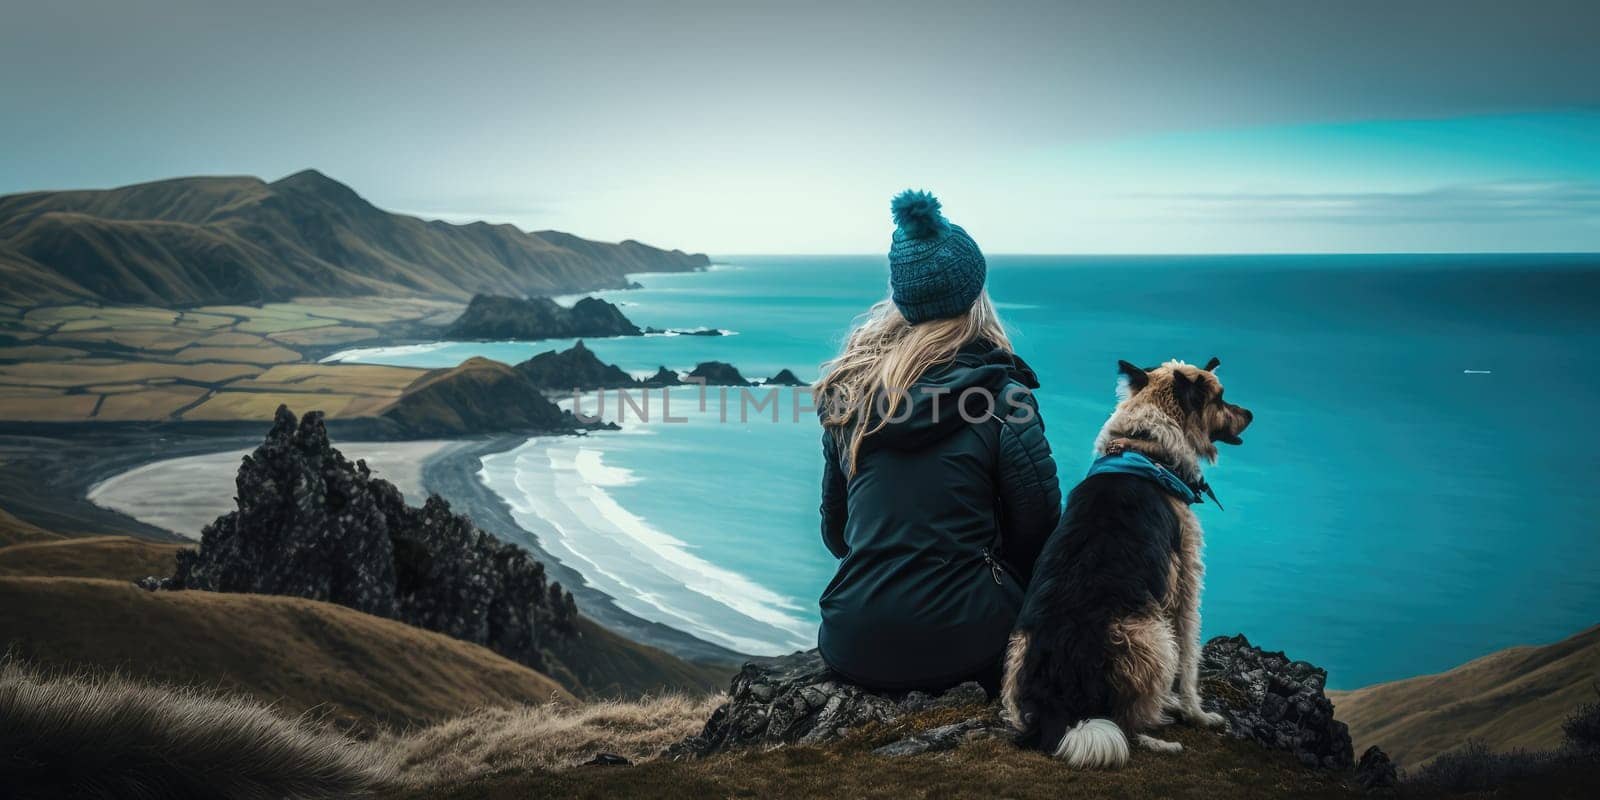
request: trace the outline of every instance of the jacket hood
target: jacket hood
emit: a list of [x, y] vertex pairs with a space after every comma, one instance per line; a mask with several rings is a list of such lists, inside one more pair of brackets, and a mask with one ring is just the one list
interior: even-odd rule
[[[914, 451], [938, 441], [971, 424], [968, 420], [986, 417], [991, 410], [989, 398], [993, 398], [993, 414], [1005, 418], [1013, 408], [1008, 404], [1007, 389], [1013, 383], [1032, 391], [1039, 386], [1035, 373], [1019, 356], [982, 340], [963, 346], [951, 360], [931, 367], [909, 390], [909, 405], [903, 397], [902, 404], [884, 428], [862, 440], [863, 451], [879, 447]], [[877, 425], [881, 409], [878, 402], [869, 410], [868, 427]], [[965, 417], [958, 405], [963, 394], [974, 387], [984, 390], [967, 396]], [[1023, 391], [1013, 396], [1020, 401]]]

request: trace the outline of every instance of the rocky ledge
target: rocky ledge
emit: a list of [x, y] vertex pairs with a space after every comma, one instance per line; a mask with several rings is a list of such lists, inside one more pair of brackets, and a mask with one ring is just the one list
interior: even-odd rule
[[891, 754], [906, 754], [951, 746], [971, 733], [1000, 733], [999, 722], [979, 709], [989, 703], [984, 691], [976, 682], [964, 683], [937, 695], [917, 691], [893, 693], [872, 692], [850, 683], [826, 667], [815, 649], [744, 666], [731, 683], [728, 702], [717, 709], [699, 734], [677, 743], [668, 749], [668, 756], [677, 759], [700, 757], [731, 749], [794, 743], [814, 744], [834, 741], [866, 723], [889, 723], [907, 714], [939, 708], [973, 707], [975, 718], [960, 723], [961, 737], [944, 736], [940, 742], [914, 742], [910, 739], [888, 745]]
[[[666, 756], [677, 759], [700, 757], [736, 748], [833, 741], [868, 723], [889, 723], [906, 715], [938, 708], [971, 709], [971, 717], [877, 748], [880, 755], [904, 755], [951, 748], [976, 738], [1012, 735], [999, 720], [998, 710], [976, 683], [965, 683], [937, 695], [920, 692], [873, 692], [851, 684], [827, 668], [815, 650], [746, 665], [730, 684], [729, 701], [715, 711], [700, 733], [669, 747]], [[1345, 770], [1353, 764], [1351, 740], [1345, 725], [1333, 719], [1331, 703], [1322, 692], [1327, 674], [1320, 668], [1254, 647], [1242, 636], [1216, 638], [1205, 644], [1201, 664], [1204, 707], [1225, 714], [1230, 735], [1294, 753], [1304, 765]]]

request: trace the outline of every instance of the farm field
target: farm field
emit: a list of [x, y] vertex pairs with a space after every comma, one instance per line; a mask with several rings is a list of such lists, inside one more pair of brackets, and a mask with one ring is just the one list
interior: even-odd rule
[[399, 325], [443, 325], [460, 313], [461, 304], [414, 298], [307, 298], [258, 306], [227, 305], [178, 310], [139, 306], [60, 305], [26, 309], [0, 304], [0, 422], [107, 422], [191, 420], [224, 421], [269, 419], [280, 402], [297, 409], [321, 409], [331, 418], [370, 416], [379, 413], [426, 370], [358, 365], [322, 365], [311, 359], [317, 351], [377, 339]]

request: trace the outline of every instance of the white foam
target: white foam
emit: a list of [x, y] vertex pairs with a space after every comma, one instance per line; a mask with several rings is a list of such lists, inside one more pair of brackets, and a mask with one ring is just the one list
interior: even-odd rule
[[640, 482], [631, 471], [605, 464], [594, 434], [588, 437], [533, 439], [515, 450], [485, 457], [478, 479], [506, 500], [519, 524], [540, 536], [541, 544], [627, 611], [745, 653], [773, 655], [814, 646], [815, 629], [796, 615], [800, 608], [792, 601], [738, 573], [716, 565], [694, 554], [691, 546], [623, 507], [605, 489]]
[[340, 351], [321, 359], [319, 363], [335, 363], [347, 361], [360, 361], [364, 362], [377, 361], [398, 357], [426, 353], [442, 349], [453, 343], [446, 341], [379, 347], [357, 348]]

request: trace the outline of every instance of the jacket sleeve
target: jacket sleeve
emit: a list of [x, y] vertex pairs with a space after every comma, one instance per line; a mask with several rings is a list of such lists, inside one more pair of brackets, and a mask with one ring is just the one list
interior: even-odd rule
[[824, 470], [821, 489], [821, 533], [824, 544], [833, 556], [842, 559], [848, 554], [849, 549], [844, 537], [847, 514], [847, 480], [838, 461], [835, 436], [824, 429], [823, 444]]
[[[1033, 397], [1017, 384], [1009, 387], [997, 414], [1001, 418], [998, 439], [998, 494], [1001, 538], [1000, 551], [1003, 559], [1027, 582], [1042, 548], [1059, 521], [1062, 497], [1055, 463], [1045, 436], [1045, 427]], [[1017, 407], [1007, 404], [1013, 397], [1018, 401]]]

